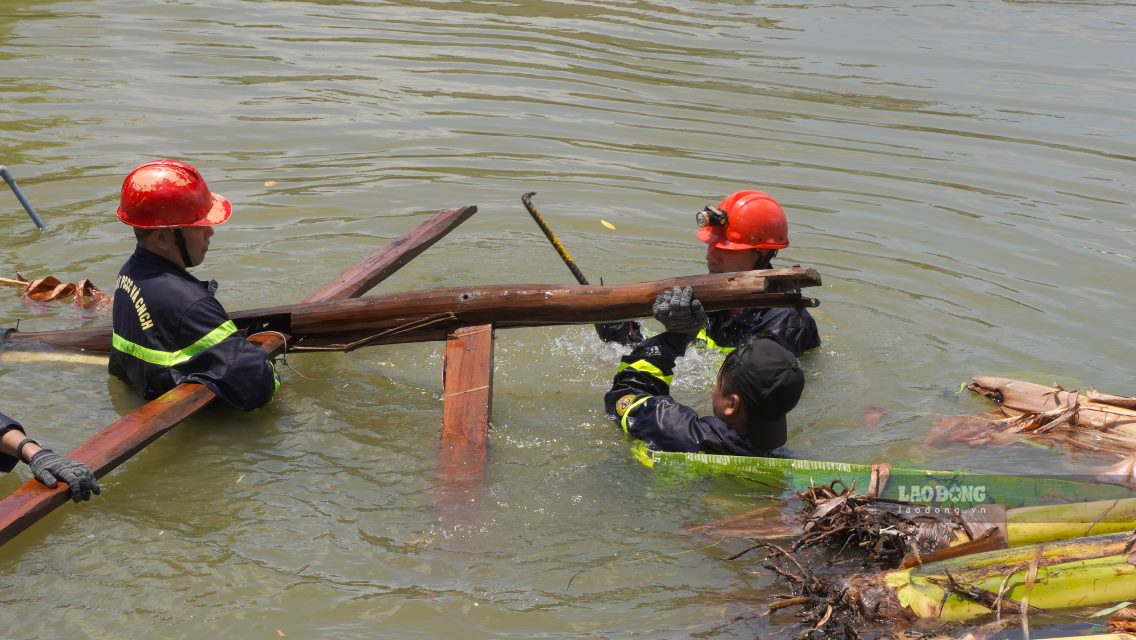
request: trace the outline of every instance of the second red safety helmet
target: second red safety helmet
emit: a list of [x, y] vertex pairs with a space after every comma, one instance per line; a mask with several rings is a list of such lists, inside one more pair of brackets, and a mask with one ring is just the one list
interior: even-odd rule
[[231, 204], [225, 197], [211, 192], [199, 172], [189, 164], [173, 160], [159, 160], [142, 164], [127, 175], [122, 185], [120, 202], [117, 212], [119, 219], [132, 227], [150, 229], [196, 226], [210, 226], [224, 223], [231, 216]]
[[765, 192], [753, 190], [743, 190], [731, 194], [719, 203], [718, 208], [727, 213], [727, 223], [723, 226], [702, 226], [696, 234], [699, 240], [722, 249], [740, 250], [747, 249], [781, 249], [789, 246], [787, 219], [783, 210], [774, 198]]

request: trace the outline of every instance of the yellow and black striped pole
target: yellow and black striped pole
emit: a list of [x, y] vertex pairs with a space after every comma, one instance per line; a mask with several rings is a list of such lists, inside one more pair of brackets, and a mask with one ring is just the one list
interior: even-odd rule
[[537, 210], [531, 201], [532, 196], [536, 195], [536, 192], [528, 192], [523, 194], [521, 199], [523, 204], [529, 213], [536, 222], [551, 243], [558, 254], [570, 270], [580, 284], [588, 286], [589, 282], [573, 261], [567, 251]]

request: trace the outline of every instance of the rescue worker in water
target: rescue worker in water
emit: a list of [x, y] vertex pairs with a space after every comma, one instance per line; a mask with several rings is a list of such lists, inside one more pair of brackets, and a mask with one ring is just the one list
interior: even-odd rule
[[[707, 207], [695, 215], [699, 228], [696, 237], [707, 245], [706, 263], [710, 274], [772, 268], [771, 261], [780, 250], [789, 246], [787, 218], [781, 206], [769, 194], [754, 190], [742, 190], [734, 193], [722, 200], [717, 207]], [[768, 334], [798, 358], [806, 351], [821, 345], [815, 320], [807, 311], [788, 308], [748, 308], [740, 310], [725, 310], [709, 313], [706, 327], [695, 336], [695, 343], [728, 352], [757, 335]], [[640, 324], [634, 321], [597, 324], [597, 332], [603, 341], [635, 346], [643, 342]]]
[[[623, 361], [605, 398], [606, 412], [627, 434], [657, 451], [698, 452], [767, 457], [787, 442], [787, 413], [797, 405], [804, 388], [804, 376], [793, 355], [770, 337], [756, 336], [730, 352], [723, 361], [711, 397], [713, 415], [700, 417], [694, 409], [679, 403], [668, 394], [676, 360], [706, 325], [707, 315], [689, 287], [675, 287], [658, 295], [652, 309], [654, 317], [663, 324], [666, 331], [639, 344]], [[646, 464], [651, 465], [650, 457], [640, 450], [636, 455]]]
[[241, 335], [216, 297], [217, 281], [201, 282], [187, 270], [203, 263], [215, 226], [227, 222], [232, 210], [229, 200], [210, 191], [200, 173], [191, 165], [173, 160], [158, 160], [136, 167], [124, 180], [117, 214], [120, 220], [133, 228], [138, 246], [119, 272], [114, 295], [112, 349], [109, 364], [110, 373], [128, 382], [145, 400], [150, 400], [187, 381], [204, 384], [226, 403], [245, 412], [269, 403], [280, 383], [266, 352]]

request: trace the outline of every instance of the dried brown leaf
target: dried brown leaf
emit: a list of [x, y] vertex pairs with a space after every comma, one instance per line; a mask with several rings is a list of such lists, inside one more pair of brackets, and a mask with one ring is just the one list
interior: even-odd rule
[[75, 283], [66, 283], [53, 276], [49, 276], [30, 281], [17, 272], [17, 280], [3, 279], [3, 284], [18, 286], [22, 283], [21, 299], [30, 304], [39, 305], [70, 300], [76, 307], [87, 312], [99, 312], [107, 308], [112, 300], [112, 296], [105, 294], [90, 280], [83, 279]]

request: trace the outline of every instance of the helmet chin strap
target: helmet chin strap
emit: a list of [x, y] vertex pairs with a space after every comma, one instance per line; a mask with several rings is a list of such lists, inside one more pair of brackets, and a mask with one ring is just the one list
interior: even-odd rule
[[777, 254], [776, 248], [771, 250], [759, 250], [760, 254], [755, 263], [753, 269], [758, 270], [767, 269], [771, 268], [771, 261]]
[[195, 266], [189, 254], [185, 238], [182, 232], [181, 228], [174, 228], [174, 237], [175, 243], [178, 248], [185, 267], [186, 269]]

